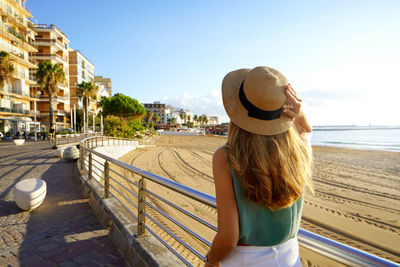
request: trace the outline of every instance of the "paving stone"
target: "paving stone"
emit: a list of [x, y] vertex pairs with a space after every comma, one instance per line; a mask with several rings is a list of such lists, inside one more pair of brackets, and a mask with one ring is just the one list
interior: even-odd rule
[[95, 267], [104, 266], [104, 264], [102, 264], [94, 262], [90, 262], [88, 263], [87, 263], [83, 266], [88, 267]]
[[58, 264], [58, 266], [63, 267], [72, 267], [77, 266], [79, 265], [70, 261], [65, 261], [65, 262]]
[[54, 249], [59, 247], [58, 245], [51, 243], [46, 245], [45, 245], [37, 248], [38, 251], [43, 252]]
[[62, 248], [57, 247], [57, 248], [43, 252], [39, 252], [39, 255], [43, 258], [50, 258], [48, 257], [59, 255], [65, 252], [66, 250], [67, 249], [60, 247]]
[[79, 264], [84, 264], [93, 261], [97, 256], [94, 252], [90, 251], [90, 252], [84, 254], [76, 257], [71, 260]]
[[35, 256], [28, 257], [24, 259], [22, 259], [21, 264], [21, 266], [39, 266], [44, 267], [51, 266], [55, 266], [55, 264], [43, 259], [38, 257], [39, 256], [33, 255]]
[[56, 263], [61, 263], [65, 261], [68, 261], [75, 257], [82, 255], [82, 254], [86, 252], [84, 252], [77, 250], [71, 250], [58, 255], [52, 256], [49, 257], [50, 260]]

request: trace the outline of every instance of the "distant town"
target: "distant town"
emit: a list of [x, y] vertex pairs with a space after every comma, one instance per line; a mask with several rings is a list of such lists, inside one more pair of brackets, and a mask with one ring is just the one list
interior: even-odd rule
[[228, 124], [226, 123], [220, 124], [218, 116], [209, 116], [205, 114], [200, 115], [194, 114], [190, 110], [178, 108], [166, 104], [159, 101], [155, 101], [152, 103], [145, 103], [143, 104], [146, 110], [147, 114], [152, 114], [153, 118], [157, 118], [154, 120], [156, 122], [155, 127], [158, 130], [183, 130], [189, 128], [200, 127], [205, 129], [205, 133], [210, 134], [216, 134], [223, 135], [227, 134]]
[[[77, 110], [86, 107], [85, 112], [95, 118], [100, 112], [99, 100], [103, 97], [112, 97], [112, 79], [95, 74], [95, 64], [82, 54], [79, 50], [70, 47], [71, 40], [60, 28], [53, 24], [35, 24], [32, 14], [25, 6], [25, 0], [9, 1], [1, 0], [0, 42], [0, 51], [3, 55], [1, 64], [7, 64], [6, 59], [12, 66], [13, 70], [9, 79], [2, 78], [4, 85], [0, 87], [0, 134], [12, 137], [24, 133], [24, 135], [32, 134], [34, 130], [41, 131], [49, 131], [51, 125], [58, 131], [76, 131]], [[176, 130], [181, 130], [185, 128], [202, 127], [208, 133], [225, 134], [227, 127], [219, 126], [218, 117], [201, 114], [197, 115], [190, 111], [155, 101], [151, 103], [143, 103], [147, 113], [151, 114], [155, 129]], [[48, 91], [38, 84], [37, 69], [44, 61], [61, 67], [65, 77], [62, 82], [57, 83], [55, 93], [49, 97]], [[95, 95], [88, 97], [79, 93], [80, 86], [85, 83], [90, 83], [96, 86]], [[83, 131], [88, 131], [90, 122], [89, 117], [86, 114], [85, 125]], [[52, 125], [50, 121], [50, 97], [52, 101]], [[92, 131], [97, 130], [92, 125]]]

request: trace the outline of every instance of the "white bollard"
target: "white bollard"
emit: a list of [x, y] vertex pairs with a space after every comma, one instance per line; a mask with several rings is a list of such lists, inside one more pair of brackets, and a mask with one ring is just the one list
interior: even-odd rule
[[43, 201], [46, 195], [47, 191], [46, 182], [40, 179], [36, 179], [26, 179], [19, 182], [14, 186], [13, 192], [14, 200], [19, 207], [24, 210], [32, 210], [38, 207]]
[[73, 161], [79, 158], [79, 149], [76, 148], [76, 146], [71, 146], [73, 147], [69, 147], [64, 150], [63, 155], [64, 160], [69, 161]]

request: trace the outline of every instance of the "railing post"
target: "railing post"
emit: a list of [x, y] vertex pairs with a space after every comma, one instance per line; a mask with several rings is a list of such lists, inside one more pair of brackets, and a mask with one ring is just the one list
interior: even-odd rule
[[68, 134], [66, 137], [66, 142], [68, 145]]
[[57, 135], [53, 136], [55, 137], [55, 144], [57, 147], [57, 142], [58, 140]]
[[92, 179], [92, 153], [89, 152], [89, 169], [88, 178], [89, 180]]
[[109, 198], [109, 162], [107, 161], [105, 161], [104, 168], [104, 190], [105, 198]]
[[138, 195], [138, 224], [137, 235], [140, 236], [144, 235], [145, 233], [145, 229], [144, 225], [145, 225], [146, 218], [143, 212], [145, 211], [145, 203], [142, 201], [146, 199], [146, 195], [143, 189], [146, 187], [146, 183], [144, 178], [143, 177], [139, 180]]
[[104, 148], [104, 136], [102, 136], [102, 145]]
[[80, 160], [80, 168], [83, 172], [84, 166], [84, 156], [83, 143], [81, 143], [80, 148], [80, 154], [79, 152]]

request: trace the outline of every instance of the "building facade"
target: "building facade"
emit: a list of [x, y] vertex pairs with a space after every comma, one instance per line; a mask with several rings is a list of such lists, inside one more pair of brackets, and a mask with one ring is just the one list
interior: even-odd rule
[[[80, 51], [69, 49], [70, 71], [70, 90], [71, 94], [70, 99], [71, 108], [75, 107], [74, 106], [82, 108], [84, 103], [78, 99], [77, 90], [79, 84], [83, 82], [93, 82], [94, 78], [94, 72], [95, 68], [94, 64], [87, 59]], [[96, 112], [97, 108], [97, 100], [91, 100], [88, 106], [88, 112]]]
[[218, 116], [210, 116], [209, 119], [209, 125], [217, 125], [219, 124], [219, 120]]
[[[56, 25], [38, 24], [35, 27], [36, 35], [35, 40], [37, 45], [38, 51], [34, 53], [31, 53], [31, 57], [39, 63], [45, 61], [49, 61], [53, 64], [58, 64], [63, 70], [65, 74], [65, 82], [58, 85], [58, 91], [53, 100], [53, 116], [54, 124], [56, 129], [69, 128], [69, 123], [68, 114], [70, 111], [70, 99], [69, 76], [69, 59], [68, 55], [69, 41], [67, 35], [60, 30]], [[36, 95], [39, 90], [40, 94], [37, 107], [40, 112], [41, 128], [49, 129], [50, 124], [49, 113], [49, 97], [47, 93], [36, 85], [31, 85], [31, 91], [32, 95]], [[31, 69], [31, 77], [35, 80], [35, 69]]]
[[111, 97], [112, 95], [112, 83], [111, 78], [105, 78], [102, 76], [95, 76], [93, 82], [94, 80], [94, 84], [99, 88], [98, 93], [98, 99], [99, 99], [103, 96], [107, 97]]
[[188, 110], [182, 109], [176, 109], [175, 113], [178, 115], [179, 119], [178, 121], [177, 119], [178, 124], [187, 124], [185, 123], [189, 122], [193, 121], [193, 113]]
[[0, 131], [4, 134], [8, 133], [13, 136], [18, 132], [33, 130], [34, 124], [33, 119], [34, 115], [33, 104], [34, 99], [30, 91], [30, 86], [35, 84], [29, 74], [29, 69], [36, 69], [38, 64], [30, 58], [30, 53], [34, 53], [38, 51], [34, 44], [35, 38], [35, 30], [32, 22], [28, 19], [33, 17], [25, 8], [25, 1], [17, 0], [0, 0], [0, 13], [1, 17], [0, 24], [0, 50], [8, 53], [15, 70], [13, 82], [6, 83], [0, 90]]
[[143, 105], [145, 108], [147, 113], [151, 110], [153, 114], [153, 118], [156, 114], [160, 119], [158, 122], [158, 124], [167, 124], [170, 112], [170, 111], [171, 110], [166, 107], [166, 104], [164, 104], [159, 101], [155, 101], [152, 103], [144, 103]]

